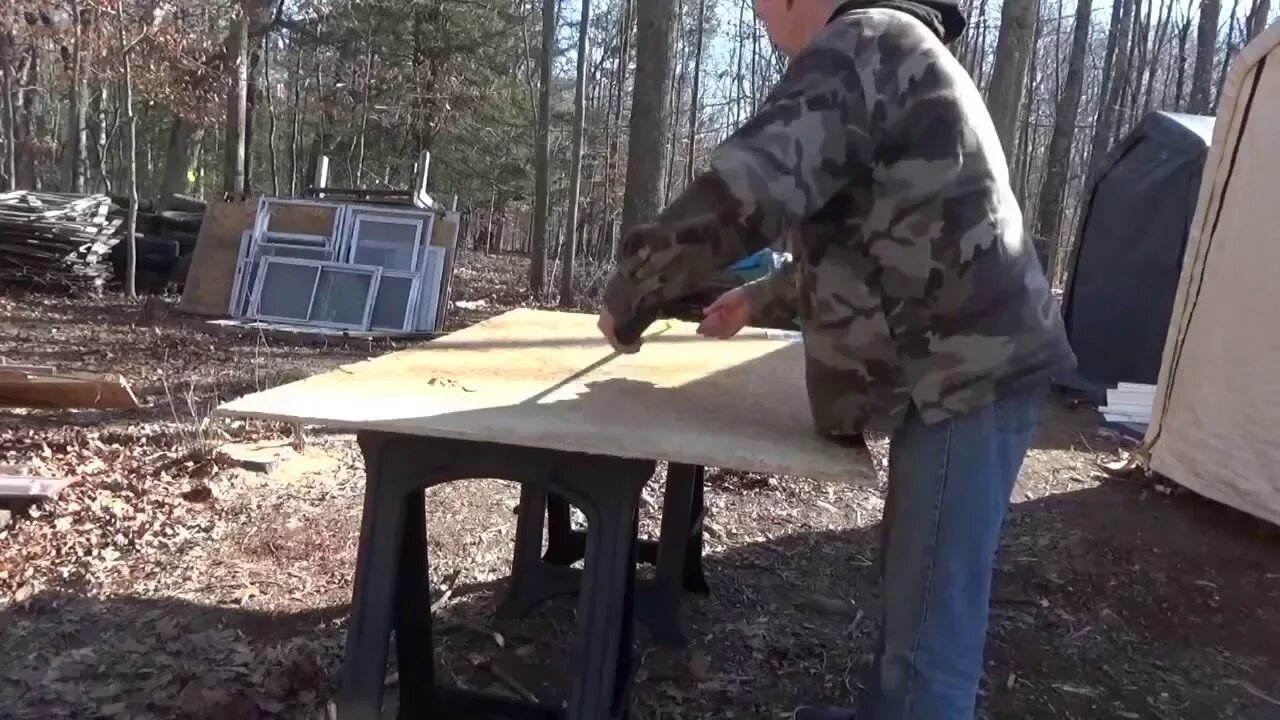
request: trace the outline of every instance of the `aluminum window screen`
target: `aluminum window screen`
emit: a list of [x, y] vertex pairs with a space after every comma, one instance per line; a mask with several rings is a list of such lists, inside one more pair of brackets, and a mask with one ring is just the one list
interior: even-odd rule
[[351, 260], [355, 264], [380, 266], [387, 270], [409, 272], [416, 270], [415, 258], [422, 227], [421, 221], [361, 216], [356, 220], [353, 230], [353, 249]]
[[260, 243], [254, 250], [254, 259], [243, 261], [241, 272], [243, 277], [237, 281], [240, 293], [233, 311], [235, 315], [247, 314], [251, 290], [256, 287], [258, 273], [262, 265], [262, 258], [271, 257], [292, 258], [319, 261], [327, 261], [332, 259], [333, 252], [322, 247], [306, 247]]
[[315, 298], [308, 320], [313, 323], [364, 329], [372, 295], [376, 287], [377, 273], [362, 269], [358, 270], [350, 267], [327, 266], [320, 269], [315, 291]]
[[264, 198], [260, 201], [253, 232], [257, 239], [283, 244], [332, 246], [336, 238], [336, 233], [343, 211], [343, 205], [309, 200], [274, 198]]
[[264, 260], [258, 285], [257, 315], [261, 317], [289, 320], [306, 321], [310, 314], [312, 300], [321, 268], [317, 265], [271, 262]]
[[406, 329], [407, 320], [412, 301], [415, 279], [413, 275], [395, 275], [383, 273], [380, 280], [371, 316], [370, 328], [399, 331]]

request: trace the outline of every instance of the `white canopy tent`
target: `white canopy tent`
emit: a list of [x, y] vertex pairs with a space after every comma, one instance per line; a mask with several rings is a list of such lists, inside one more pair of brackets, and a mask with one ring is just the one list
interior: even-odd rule
[[1277, 22], [1247, 46], [1234, 61], [1225, 85], [1189, 239], [1166, 342], [1151, 423], [1141, 452], [1153, 470], [1198, 493], [1280, 525], [1280, 305], [1274, 294], [1280, 279], [1280, 26]]

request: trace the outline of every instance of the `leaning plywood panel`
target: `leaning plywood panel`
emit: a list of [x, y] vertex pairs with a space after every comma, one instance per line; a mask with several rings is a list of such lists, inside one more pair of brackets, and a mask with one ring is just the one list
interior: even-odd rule
[[730, 341], [699, 338], [692, 323], [660, 322], [652, 328], [642, 350], [634, 355], [615, 354], [599, 335], [593, 315], [519, 309], [426, 344], [236, 400], [219, 409], [220, 414], [307, 422], [335, 427], [494, 442], [566, 451], [679, 462], [848, 482], [874, 483], [875, 474], [866, 449], [843, 446], [816, 436], [806, 398], [802, 345], [752, 329]]
[[215, 201], [208, 206], [203, 219], [179, 306], [181, 311], [200, 315], [219, 316], [227, 313], [237, 266], [241, 235], [252, 226], [257, 206], [256, 200]]
[[1152, 468], [1194, 491], [1280, 525], [1280, 521], [1280, 379], [1274, 365], [1280, 354], [1280, 306], [1273, 301], [1275, 268], [1280, 267], [1280, 204], [1275, 201], [1280, 175], [1280, 73], [1280, 25], [1273, 26], [1247, 47], [1235, 62], [1224, 90], [1212, 149], [1205, 173], [1165, 351], [1152, 421], [1144, 447]]

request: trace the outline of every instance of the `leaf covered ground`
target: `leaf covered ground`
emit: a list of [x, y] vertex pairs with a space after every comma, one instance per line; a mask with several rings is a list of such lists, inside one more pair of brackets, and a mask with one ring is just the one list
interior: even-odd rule
[[[351, 437], [317, 432], [269, 473], [252, 472], [227, 461], [213, 449], [238, 439], [290, 443], [290, 427], [211, 420], [216, 402], [404, 346], [388, 342], [304, 346], [214, 333], [162, 303], [139, 307], [120, 298], [69, 299], [0, 295], [0, 356], [15, 362], [124, 374], [145, 406], [137, 413], [0, 411], [0, 464], [77, 480], [54, 501], [16, 514], [0, 535], [0, 718], [191, 718], [196, 719], [325, 718], [341, 656], [363, 489], [362, 463]], [[1094, 412], [1055, 399], [1020, 481], [999, 561], [981, 713], [986, 718], [1272, 718], [1280, 716], [1280, 541], [1275, 528], [1168, 486], [1145, 480], [1104, 480], [1094, 462], [1116, 458], [1120, 441], [1096, 429]], [[772, 718], [807, 700], [845, 701], [857, 690], [875, 640], [876, 555], [883, 490], [711, 470], [706, 567], [714, 593], [688, 602], [689, 649], [657, 648], [639, 633], [635, 718]], [[510, 566], [517, 488], [479, 479], [431, 490], [428, 519], [439, 658], [451, 683], [550, 700], [561, 699], [573, 628], [573, 602], [558, 600], [523, 621], [494, 619]], [[451, 329], [533, 301], [520, 291], [527, 266], [518, 258], [462, 255], [456, 282]], [[652, 529], [662, 478], [647, 490], [646, 526]]]

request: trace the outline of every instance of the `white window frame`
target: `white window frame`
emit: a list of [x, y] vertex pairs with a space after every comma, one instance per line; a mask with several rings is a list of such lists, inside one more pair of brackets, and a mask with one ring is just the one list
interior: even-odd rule
[[423, 230], [420, 234], [421, 241], [420, 246], [429, 245], [434, 229], [434, 224], [437, 214], [428, 210], [413, 208], [405, 208], [374, 205], [348, 204], [344, 209], [342, 224], [340, 231], [340, 240], [344, 253], [349, 249], [353, 236], [352, 230], [356, 220], [362, 217], [371, 215], [380, 216], [392, 216], [415, 219], [423, 222]]
[[228, 303], [228, 315], [233, 318], [242, 316], [236, 310], [243, 305], [241, 301], [245, 290], [242, 286], [246, 279], [245, 269], [249, 259], [250, 248], [253, 247], [253, 230], [247, 230], [242, 233], [236, 258], [236, 264], [230, 296]]
[[259, 238], [260, 243], [279, 245], [290, 245], [304, 247], [318, 247], [328, 250], [333, 246], [332, 238], [323, 236], [298, 233], [291, 233], [264, 231]]
[[[379, 292], [382, 286], [381, 279], [389, 277], [410, 279], [411, 283], [404, 316], [398, 330], [404, 332], [411, 331], [417, 316], [423, 276], [421, 272], [411, 272], [387, 270], [383, 269], [379, 282]], [[376, 303], [376, 294], [370, 306], [368, 329], [372, 331], [385, 330], [393, 330], [393, 328], [376, 327], [372, 325], [373, 304]]]
[[[253, 319], [286, 324], [338, 329], [357, 330], [368, 330], [374, 302], [383, 269], [379, 266], [360, 265], [331, 261], [317, 261], [309, 259], [266, 256], [260, 259], [260, 265], [247, 316]], [[363, 306], [362, 320], [359, 324], [312, 320], [311, 316], [314, 310], [320, 275], [325, 271], [367, 275], [371, 276], [370, 287]], [[261, 313], [260, 308], [262, 288], [271, 264], [307, 266], [317, 268], [308, 303], [306, 317], [302, 318], [267, 315]]]
[[[422, 280], [418, 294], [421, 301], [414, 317], [414, 326], [418, 331], [435, 332], [438, 328], [438, 321], [440, 314], [440, 289], [443, 282], [446, 256], [446, 248], [439, 246], [427, 246], [421, 272]], [[431, 259], [432, 255], [437, 258], [434, 265]], [[433, 267], [438, 268], [438, 272], [430, 271]]]
[[[272, 198], [264, 197], [259, 200], [253, 231], [254, 242], [270, 241], [277, 244], [312, 245], [321, 245], [328, 249], [335, 250], [340, 238], [340, 233], [345, 206], [341, 203], [299, 199]], [[328, 235], [319, 235], [269, 231], [269, 222], [271, 214], [271, 208], [281, 206], [332, 208], [334, 217]]]
[[272, 256], [262, 254], [264, 249], [277, 248], [288, 248], [298, 250], [312, 250], [322, 252], [327, 256], [319, 260], [333, 261], [337, 255], [332, 249], [313, 245], [285, 244], [260, 240], [255, 242], [251, 231], [242, 232], [241, 242], [228, 310], [230, 317], [247, 317], [253, 288], [249, 283], [249, 268], [260, 263], [261, 258]]
[[364, 213], [354, 216], [351, 228], [349, 245], [346, 249], [345, 258], [347, 262], [354, 263], [356, 255], [360, 247], [360, 227], [363, 222], [374, 222], [397, 225], [411, 226], [416, 228], [410, 257], [411, 261], [409, 270], [393, 269], [397, 272], [418, 272], [422, 266], [420, 258], [423, 240], [424, 221], [419, 219], [385, 216], [374, 213]]

